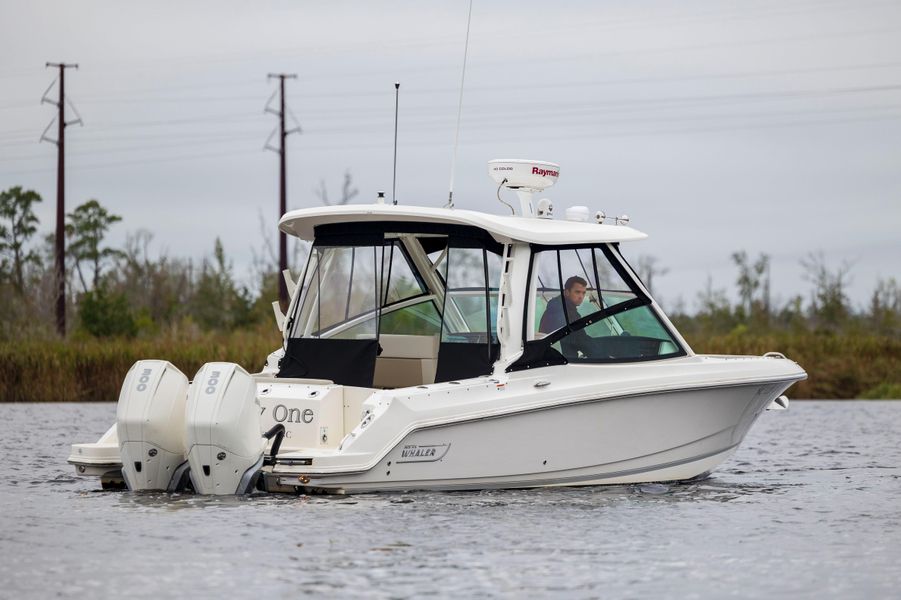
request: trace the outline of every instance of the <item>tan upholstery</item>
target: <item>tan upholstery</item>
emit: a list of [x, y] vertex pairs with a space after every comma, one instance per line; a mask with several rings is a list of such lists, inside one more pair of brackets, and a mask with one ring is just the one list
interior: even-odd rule
[[378, 388], [398, 388], [433, 383], [437, 366], [438, 336], [398, 335], [382, 334], [378, 340], [383, 350], [376, 361], [373, 385]]

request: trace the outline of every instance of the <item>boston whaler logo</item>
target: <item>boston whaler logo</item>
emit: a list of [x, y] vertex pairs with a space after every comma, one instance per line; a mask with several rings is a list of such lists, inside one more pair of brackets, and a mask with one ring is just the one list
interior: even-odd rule
[[401, 451], [401, 458], [395, 462], [399, 463], [422, 462], [433, 462], [441, 460], [446, 455], [451, 445], [447, 444], [423, 445], [410, 444], [404, 445]]

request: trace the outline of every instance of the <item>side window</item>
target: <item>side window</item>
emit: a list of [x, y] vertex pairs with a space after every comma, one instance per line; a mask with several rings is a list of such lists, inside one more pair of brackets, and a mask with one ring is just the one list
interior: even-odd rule
[[298, 313], [300, 321], [291, 334], [295, 337], [331, 337], [337, 339], [363, 339], [376, 337], [379, 326], [379, 312], [382, 308], [398, 302], [427, 294], [425, 286], [412, 268], [400, 243], [396, 241], [372, 246], [314, 246], [303, 284], [304, 294]]
[[386, 305], [419, 295], [426, 292], [425, 287], [413, 271], [405, 255], [401, 245], [396, 241], [383, 247], [382, 252], [382, 271], [385, 284], [384, 298], [382, 304]]
[[604, 252], [599, 248], [593, 248], [592, 253], [593, 265], [597, 266], [598, 288], [600, 290], [601, 306], [607, 308], [638, 297], [630, 285], [624, 281], [617, 271], [613, 268]]
[[[419, 335], [439, 335], [441, 327], [441, 317], [432, 299], [428, 299], [416, 304], [397, 309], [388, 309], [382, 314], [379, 324], [379, 330], [381, 334]], [[341, 332], [341, 337], [347, 339], [358, 339], [369, 331], [375, 321], [374, 317], [348, 328]]]
[[[540, 338], [566, 324], [562, 311], [560, 307], [549, 308], [552, 301], [560, 302], [561, 276], [556, 252], [538, 252], [533, 259], [533, 267], [535, 271], [535, 291], [533, 295], [533, 311], [536, 319], [533, 325], [533, 338]], [[564, 321], [560, 323], [561, 317]]]
[[432, 335], [436, 336], [440, 333], [441, 323], [441, 317], [433, 301], [429, 300], [424, 302], [383, 314], [379, 331], [384, 334], [423, 335]]
[[[306, 319], [305, 337], [317, 337], [329, 329], [354, 317], [375, 311], [378, 299], [378, 286], [376, 269], [379, 247], [314, 247], [310, 272], [305, 283], [307, 287], [300, 313]], [[357, 332], [357, 336], [376, 337], [376, 323], [374, 318], [368, 327]]]
[[496, 342], [496, 322], [498, 289], [501, 267], [501, 260], [499, 256], [480, 248], [455, 248], [449, 248], [444, 264], [444, 277], [447, 282], [442, 342], [461, 342], [476, 343], [487, 342], [490, 336], [491, 342]]

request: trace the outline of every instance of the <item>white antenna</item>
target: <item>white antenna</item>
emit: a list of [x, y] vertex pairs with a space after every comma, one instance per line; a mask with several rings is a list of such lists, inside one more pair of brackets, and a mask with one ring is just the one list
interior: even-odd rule
[[453, 208], [453, 191], [455, 175], [455, 166], [456, 160], [462, 109], [463, 94], [467, 59], [472, 7], [473, 0], [470, 0], [465, 43], [463, 64], [460, 89], [457, 120], [451, 169], [449, 192], [449, 196], [447, 206], [449, 208]]

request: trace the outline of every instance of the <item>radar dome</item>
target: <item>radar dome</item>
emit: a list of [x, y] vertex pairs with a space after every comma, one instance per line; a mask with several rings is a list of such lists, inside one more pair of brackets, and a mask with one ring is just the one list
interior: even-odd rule
[[497, 159], [489, 161], [489, 174], [496, 183], [510, 189], [525, 189], [535, 191], [541, 191], [555, 184], [559, 176], [559, 165], [554, 163], [531, 160], [509, 159]]

